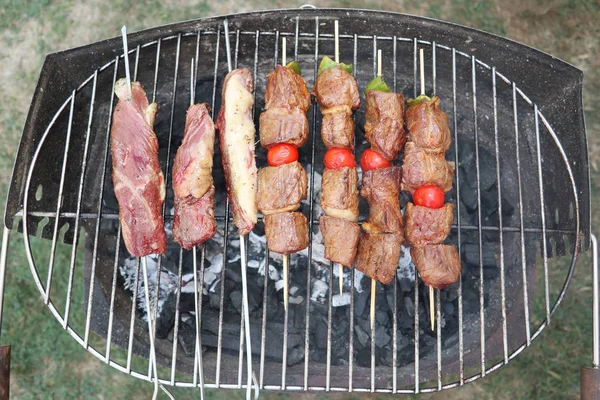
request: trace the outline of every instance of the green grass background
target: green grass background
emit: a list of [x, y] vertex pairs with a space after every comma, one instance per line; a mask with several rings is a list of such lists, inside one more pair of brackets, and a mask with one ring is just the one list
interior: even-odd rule
[[[44, 57], [47, 53], [116, 36], [124, 23], [132, 31], [188, 19], [259, 9], [297, 7], [305, 1], [269, 1], [241, 2], [226, 0], [215, 2], [201, 1], [153, 0], [142, 2], [131, 0], [112, 0], [102, 1], [0, 0], [0, 86], [4, 99], [0, 112], [0, 200], [5, 198], [16, 151], [28, 108]], [[538, 48], [576, 65], [585, 72], [584, 101], [590, 152], [593, 228], [600, 215], [598, 207], [600, 124], [598, 100], [600, 91], [600, 3], [592, 0], [520, 0], [490, 1], [456, 0], [443, 2], [429, 1], [382, 1], [326, 0], [313, 3], [320, 7], [350, 7], [390, 10], [443, 19], [496, 33]], [[1, 344], [12, 344], [12, 396], [17, 399], [150, 398], [152, 391], [151, 384], [131, 378], [104, 365], [82, 349], [60, 326], [44, 305], [34, 284], [24, 255], [21, 235], [13, 234], [11, 241], [11, 250], [6, 280], [5, 304]], [[439, 394], [425, 395], [420, 398], [493, 399], [574, 399], [579, 397], [579, 366], [591, 361], [591, 257], [584, 253], [578, 264], [572, 284], [550, 327], [539, 339], [506, 367], [473, 384]], [[34, 240], [34, 250], [41, 265], [48, 262], [47, 244]], [[209, 399], [242, 398], [242, 394], [234, 391], [209, 391]], [[69, 265], [70, 249], [61, 246], [57, 252], [57, 265]], [[338, 399], [381, 398], [385, 396], [336, 394], [328, 397]], [[174, 390], [177, 398], [196, 398], [200, 395], [194, 390]], [[566, 261], [551, 264], [553, 268], [564, 271]], [[324, 398], [328, 396], [302, 394], [295, 398]], [[288, 398], [287, 394], [270, 394], [264, 398]], [[82, 293], [75, 293], [74, 304], [81, 301]], [[81, 324], [76, 314], [73, 323]]]

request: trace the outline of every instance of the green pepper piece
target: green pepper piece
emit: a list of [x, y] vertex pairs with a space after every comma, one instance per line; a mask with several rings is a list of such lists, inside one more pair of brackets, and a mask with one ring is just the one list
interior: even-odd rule
[[319, 66], [318, 71], [318, 75], [319, 75], [324, 71], [331, 68], [339, 65], [343, 70], [351, 74], [352, 74], [353, 70], [353, 68], [352, 64], [337, 63], [327, 56], [324, 56]]
[[426, 102], [432, 101], [432, 99], [428, 96], [424, 94], [421, 95], [414, 99], [408, 99], [407, 102], [410, 108], [410, 106], [417, 105]]
[[286, 67], [292, 70], [296, 73], [301, 76], [301, 72], [300, 67], [298, 62], [294, 61], [288, 63]]
[[378, 76], [372, 80], [367, 86], [364, 92], [366, 96], [369, 90], [375, 90], [385, 92], [389, 92], [391, 91], [381, 76]]

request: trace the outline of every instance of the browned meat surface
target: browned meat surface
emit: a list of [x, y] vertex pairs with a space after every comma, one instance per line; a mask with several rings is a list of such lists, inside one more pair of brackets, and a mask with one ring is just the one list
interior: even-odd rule
[[425, 284], [434, 288], [442, 289], [458, 281], [461, 273], [461, 264], [459, 256], [455, 246], [451, 245], [437, 244], [438, 245], [415, 246], [411, 246], [411, 257], [419, 273]]
[[364, 230], [361, 235], [354, 267], [368, 276], [384, 284], [388, 284], [392, 282], [395, 276], [398, 267], [401, 254], [401, 246], [403, 241], [403, 237], [401, 233], [383, 233], [371, 232]]
[[402, 168], [393, 166], [363, 172], [362, 187], [359, 194], [369, 202], [369, 216], [368, 223], [381, 232], [392, 233], [399, 233], [403, 231], [403, 226], [402, 215], [400, 210], [399, 195]]
[[190, 249], [194, 246], [203, 244], [206, 240], [213, 236], [216, 230], [216, 224], [214, 218], [214, 190], [212, 174], [215, 130], [207, 104], [197, 104], [192, 106], [187, 110], [184, 138], [177, 152], [173, 165], [173, 189], [175, 197], [175, 212], [173, 224], [173, 239], [185, 248]]
[[132, 256], [141, 257], [151, 254], [163, 254], [166, 250], [166, 236], [162, 211], [165, 195], [165, 182], [158, 158], [158, 141], [153, 129], [157, 107], [156, 103], [149, 104], [144, 90], [139, 82], [132, 82], [130, 96], [126, 79], [120, 79], [115, 85], [114, 90], [119, 100], [114, 111], [111, 134], [112, 174], [115, 194], [119, 204], [119, 216], [125, 245]]
[[336, 147], [354, 150], [354, 121], [351, 115], [350, 108], [329, 113], [327, 112], [323, 114], [321, 132], [322, 140], [327, 148]]
[[227, 74], [223, 85], [222, 96], [222, 103], [216, 125], [219, 132], [219, 141], [223, 167], [227, 185], [227, 191], [232, 207], [234, 223], [240, 235], [245, 235], [252, 230], [257, 220], [257, 211], [255, 198], [257, 189], [257, 171], [255, 159], [255, 129], [252, 116], [252, 108], [254, 103], [252, 75], [248, 69], [244, 68], [234, 70]]
[[214, 195], [215, 189], [212, 185], [207, 192], [200, 198], [189, 196], [182, 198], [175, 195], [175, 213], [173, 223], [173, 234], [174, 240], [180, 244], [185, 249], [189, 250], [194, 247], [202, 244], [215, 235], [216, 231], [216, 223], [214, 215]]
[[261, 146], [266, 148], [279, 143], [288, 143], [300, 147], [307, 143], [309, 131], [309, 126], [307, 118], [305, 114], [301, 109], [271, 108], [260, 115], [260, 126], [259, 130]]
[[343, 218], [339, 218], [327, 216], [320, 216], [320, 230], [324, 239], [325, 257], [329, 260], [347, 266], [351, 266], [356, 254], [358, 244], [361, 230], [358, 224]]
[[443, 242], [449, 234], [454, 218], [454, 204], [447, 203], [438, 209], [434, 209], [416, 205], [410, 202], [406, 204], [405, 213], [405, 236], [407, 241], [412, 245], [420, 245], [437, 244]]
[[404, 96], [400, 93], [385, 92], [374, 90], [369, 90], [366, 95], [365, 130], [365, 135], [366, 139], [374, 149], [378, 151], [389, 160], [393, 160], [398, 157], [406, 141], [406, 135], [404, 129]]
[[328, 109], [339, 106], [345, 106], [356, 111], [360, 106], [360, 100], [357, 82], [353, 75], [345, 71], [340, 66], [336, 66], [323, 71], [317, 78], [314, 88], [314, 93], [322, 109]]
[[451, 135], [448, 123], [448, 116], [439, 107], [439, 98], [435, 95], [430, 101], [426, 101], [409, 107], [406, 113], [406, 123], [410, 138], [417, 145], [427, 151], [436, 152], [444, 152], [449, 149], [451, 142]]
[[308, 231], [308, 222], [306, 217], [300, 212], [285, 212], [265, 216], [264, 220], [265, 226], [265, 233], [269, 250], [281, 254], [288, 254], [297, 252], [308, 247], [309, 238]]
[[354, 222], [358, 221], [359, 210], [358, 209], [359, 202], [357, 185], [358, 181], [358, 176], [357, 172], [354, 168], [345, 167], [335, 170], [325, 168], [322, 178], [322, 189], [321, 206], [326, 215], [339, 218], [344, 218]]
[[298, 161], [274, 167], [268, 166], [261, 169], [258, 174], [257, 208], [265, 215], [295, 210], [300, 207], [300, 202], [307, 198], [307, 183], [308, 181], [306, 171]]
[[451, 164], [446, 161], [444, 153], [437, 153], [427, 152], [412, 142], [408, 142], [405, 147], [405, 156], [403, 164], [402, 181], [402, 190], [412, 193], [421, 186], [431, 184], [435, 185], [441, 188], [444, 192], [448, 192], [452, 187], [454, 173], [454, 169]]
[[301, 110], [304, 114], [308, 111], [311, 105], [310, 94], [302, 77], [289, 68], [279, 65], [277, 65], [274, 71], [268, 75], [265, 97], [265, 109], [280, 108], [297, 109]]

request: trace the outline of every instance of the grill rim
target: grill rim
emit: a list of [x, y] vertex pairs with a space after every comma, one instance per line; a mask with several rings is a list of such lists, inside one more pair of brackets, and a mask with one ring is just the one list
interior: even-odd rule
[[[557, 146], [561, 151], [565, 163], [567, 164], [572, 182], [573, 193], [577, 210], [576, 217], [577, 231], [579, 231], [580, 223], [580, 212], [579, 207], [580, 201], [578, 196], [577, 189], [569, 161], [569, 159], [563, 150], [562, 144], [549, 124], [543, 114], [539, 113], [542, 120], [555, 141]], [[580, 235], [575, 235], [576, 239], [575, 250], [570, 269], [560, 295], [553, 307], [550, 315], [553, 315], [557, 308], [561, 303], [565, 292], [570, 282], [580, 246]], [[29, 243], [29, 236], [27, 232], [27, 219], [30, 214], [27, 211], [27, 198], [29, 191], [25, 190], [23, 216], [24, 224], [24, 238], [27, 250], [30, 252]], [[507, 363], [506, 359], [500, 362], [478, 374], [472, 376], [464, 380], [465, 384], [471, 382], [485, 375], [486, 373], [494, 371], [503, 365]], [[424, 393], [431, 392], [441, 389], [449, 389], [461, 385], [463, 382], [455, 382], [455, 383], [444, 385], [438, 388], [427, 388], [419, 389], [417, 385], [416, 391]], [[94, 75], [92, 75], [76, 90], [74, 90], [72, 96], [68, 98], [56, 114], [57, 117], [63, 109], [67, 106], [69, 102], [74, 101], [74, 97], [76, 92], [90, 82]], [[348, 388], [341, 388], [333, 387], [329, 388], [313, 387], [308, 387], [309, 390], [317, 391], [330, 389], [333, 391], [348, 391]], [[296, 386], [284, 386], [268, 385], [263, 388], [276, 390], [283, 389], [295, 390]], [[542, 323], [531, 337], [531, 340], [535, 339], [547, 325], [549, 321], [547, 320]], [[524, 348], [530, 346], [529, 341], [523, 345], [512, 353], [508, 359], [509, 360], [513, 358], [521, 352]], [[530, 105], [534, 105], [524, 93], [518, 89], [516, 89], [519, 93]], [[31, 162], [31, 168], [27, 180], [26, 189], [30, 181], [32, 171], [35, 164]], [[417, 40], [415, 37], [415, 46], [418, 41], [418, 43], [431, 45], [433, 43], [425, 40]], [[387, 393], [394, 392], [386, 389], [378, 388], [376, 392]], [[54, 315], [60, 321], [59, 317], [60, 313], [57, 310], [50, 308]], [[103, 66], [101, 70], [103, 70], [119, 59], [117, 58]], [[352, 391], [361, 392], [370, 390], [359, 388], [352, 388]], [[230, 385], [213, 385], [206, 385], [206, 387], [227, 387]], [[79, 342], [75, 336], [77, 333], [66, 328], [68, 332]], [[35, 277], [34, 264], [30, 258], [30, 265]], [[140, 374], [139, 378], [150, 380], [149, 376]], [[164, 40], [177, 37], [177, 35], [168, 36], [159, 40]], [[98, 358], [102, 359], [100, 354], [96, 355], [89, 347], [88, 350]], [[38, 145], [38, 149], [41, 149], [43, 145], [44, 138]], [[171, 384], [172, 381], [165, 380], [164, 383], [161, 379], [161, 383]], [[414, 393], [414, 391], [401, 391], [398, 393]], [[36, 280], [36, 283], [41, 292], [41, 285]], [[472, 55], [473, 65], [475, 65], [476, 59]], [[515, 85], [513, 81], [513, 95], [515, 92]], [[232, 387], [240, 388], [240, 385], [232, 385]], [[112, 367], [119, 369], [111, 362]], [[135, 48], [129, 52], [131, 53], [135, 52]], [[539, 110], [536, 109], [536, 119]], [[51, 126], [49, 125], [47, 131], [50, 131]], [[487, 65], [481, 63], [477, 60], [480, 65]], [[130, 371], [133, 376], [135, 371]], [[467, 56], [469, 55], [463, 52], [463, 55]], [[190, 35], [196, 34], [191, 31]], [[444, 46], [437, 45], [443, 49]], [[178, 37], [181, 38], [181, 32]], [[306, 383], [304, 389], [307, 389]], [[297, 387], [302, 390], [301, 386]], [[151, 43], [146, 44], [151, 46]], [[247, 387], [243, 384], [242, 387]]]

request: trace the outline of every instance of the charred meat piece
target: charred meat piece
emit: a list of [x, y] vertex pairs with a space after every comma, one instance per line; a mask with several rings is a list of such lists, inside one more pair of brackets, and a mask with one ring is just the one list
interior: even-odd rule
[[215, 189], [213, 185], [202, 197], [198, 198], [191, 196], [183, 198], [175, 195], [175, 213], [173, 221], [173, 234], [174, 240], [187, 250], [202, 244], [215, 235], [216, 231], [216, 223], [214, 213], [214, 197]]
[[351, 111], [348, 107], [343, 109], [338, 109], [333, 112], [328, 112], [329, 110], [324, 110], [323, 114], [321, 132], [322, 140], [327, 148], [336, 147], [354, 150], [354, 121], [351, 115]]
[[301, 109], [276, 108], [272, 108], [260, 114], [260, 130], [259, 128], [261, 146], [267, 148], [273, 145], [281, 143], [288, 143], [300, 147], [306, 144], [308, 139], [309, 129], [307, 117]]
[[425, 284], [437, 289], [442, 289], [458, 281], [461, 273], [461, 264], [459, 256], [455, 246], [451, 245], [437, 244], [438, 245], [415, 246], [411, 246], [411, 257], [419, 273]]
[[310, 94], [306, 86], [304, 79], [293, 70], [283, 66], [277, 65], [274, 71], [267, 75], [268, 80], [267, 83], [265, 97], [265, 110], [276, 108], [299, 109], [305, 114], [309, 109], [311, 105]]
[[320, 216], [320, 230], [324, 240], [325, 258], [333, 262], [336, 262], [346, 266], [350, 266], [354, 260], [356, 253], [361, 230], [358, 224], [343, 218], [339, 218], [327, 216]]
[[223, 167], [227, 185], [227, 191], [232, 207], [234, 223], [238, 229], [239, 235], [245, 235], [252, 230], [257, 220], [256, 196], [257, 186], [257, 171], [255, 159], [255, 129], [252, 116], [252, 108], [254, 103], [252, 75], [248, 69], [244, 68], [234, 70], [227, 74], [223, 85], [222, 96], [222, 103], [216, 125], [219, 132], [219, 141]]
[[191, 106], [187, 112], [184, 138], [174, 160], [172, 173], [173, 179], [173, 189], [175, 197], [175, 212], [173, 224], [173, 239], [189, 251], [193, 246], [200, 245], [213, 236], [216, 230], [216, 224], [214, 218], [214, 188], [212, 174], [215, 130], [207, 104], [197, 104]]
[[443, 242], [449, 234], [454, 218], [454, 204], [446, 203], [440, 208], [436, 209], [415, 205], [409, 202], [406, 206], [405, 211], [405, 236], [407, 241], [412, 245], [420, 245], [437, 244]]
[[165, 182], [158, 158], [158, 141], [153, 129], [157, 107], [156, 103], [149, 104], [144, 90], [139, 82], [132, 82], [130, 95], [127, 80], [121, 79], [115, 83], [114, 90], [119, 100], [114, 111], [111, 134], [112, 174], [115, 194], [119, 204], [119, 217], [125, 244], [130, 254], [135, 257], [141, 257], [151, 254], [161, 254], [166, 252], [166, 236], [162, 211], [165, 195]]
[[366, 139], [374, 149], [378, 151], [390, 161], [396, 159], [399, 155], [406, 141], [406, 135], [404, 129], [404, 96], [400, 93], [386, 92], [375, 90], [369, 90], [366, 95], [365, 130], [365, 135]]
[[431, 184], [440, 187], [444, 192], [448, 192], [452, 187], [454, 173], [454, 169], [450, 163], [446, 161], [444, 153], [434, 153], [425, 151], [413, 142], [408, 142], [405, 147], [405, 155], [403, 164], [402, 181], [402, 190], [408, 191], [412, 193], [418, 188], [422, 186]]
[[360, 238], [354, 267], [368, 276], [384, 284], [388, 284], [392, 282], [396, 274], [401, 254], [401, 247], [403, 240], [403, 235], [400, 233], [381, 233], [373, 231], [369, 232], [363, 224], [363, 231]]
[[406, 113], [406, 121], [407, 127], [411, 141], [426, 151], [437, 152], [444, 152], [448, 150], [451, 144], [451, 135], [448, 123], [448, 117], [439, 107], [439, 98], [435, 95], [430, 101], [426, 101], [410, 106]]
[[357, 171], [353, 168], [347, 167], [343, 167], [339, 169], [331, 169], [325, 168], [322, 178], [322, 189], [321, 206], [326, 215], [333, 217], [342, 218], [355, 222], [358, 221], [359, 209], [358, 188], [357, 190], [358, 176]]
[[317, 78], [314, 88], [314, 93], [322, 109], [329, 109], [334, 107], [343, 106], [348, 107], [352, 110], [357, 110], [360, 106], [360, 100], [357, 82], [353, 75], [343, 70], [341, 66], [334, 66], [322, 72]]
[[398, 195], [399, 195], [401, 176], [401, 167], [392, 166], [363, 172], [362, 187], [359, 194], [368, 201], [370, 209], [368, 223], [381, 232], [390, 233], [399, 233], [403, 231], [403, 224]]
[[295, 210], [300, 207], [300, 201], [307, 199], [307, 184], [308, 180], [306, 172], [298, 161], [277, 166], [268, 166], [261, 169], [258, 174], [258, 181], [257, 204], [259, 210], [265, 215]]
[[269, 250], [281, 254], [288, 254], [300, 251], [308, 247], [309, 238], [308, 231], [308, 222], [306, 217], [300, 212], [285, 212], [265, 216], [264, 220], [265, 226], [265, 233]]

